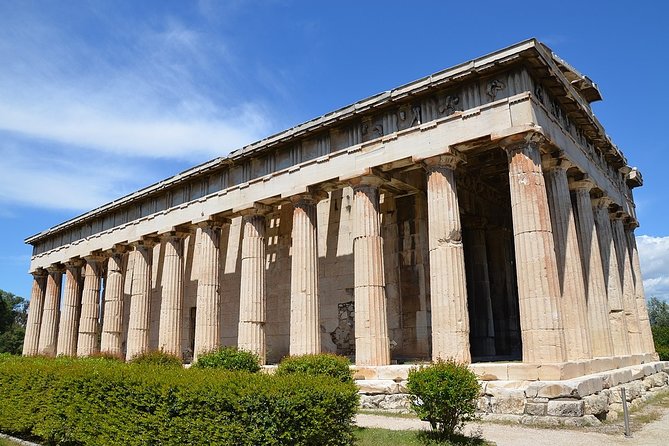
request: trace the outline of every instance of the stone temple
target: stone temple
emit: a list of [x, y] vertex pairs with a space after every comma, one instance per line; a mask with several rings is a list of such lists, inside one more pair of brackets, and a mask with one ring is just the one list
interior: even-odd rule
[[596, 84], [533, 38], [352, 104], [247, 146], [121, 198], [26, 239], [34, 247], [30, 269], [33, 281], [24, 355], [88, 355], [103, 352], [130, 357], [146, 351], [161, 350], [183, 357], [184, 363], [220, 345], [234, 345], [257, 353], [265, 364], [275, 363], [288, 354], [333, 352], [353, 358], [361, 378], [380, 378], [380, 370], [402, 370], [403, 364], [450, 357], [469, 362], [484, 380], [562, 380], [657, 361], [644, 296], [634, 231], [637, 225], [632, 189], [642, 184], [641, 174], [631, 167], [591, 111], [591, 103], [602, 99]]

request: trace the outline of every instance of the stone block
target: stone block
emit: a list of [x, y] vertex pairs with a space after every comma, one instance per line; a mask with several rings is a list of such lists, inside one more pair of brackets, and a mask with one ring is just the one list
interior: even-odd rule
[[608, 412], [609, 408], [609, 401], [607, 396], [602, 394], [597, 394], [593, 395], [590, 395], [583, 398], [584, 406], [584, 413], [591, 415], [600, 415]]
[[635, 366], [630, 368], [631, 375], [633, 380], [639, 380], [644, 378], [645, 376], [643, 366]]
[[380, 366], [376, 367], [376, 379], [387, 379], [397, 381], [406, 381], [408, 377], [408, 374], [411, 369], [418, 368], [414, 365], [392, 365], [390, 366]]
[[533, 364], [527, 364], [516, 363], [508, 365], [508, 380], [533, 381], [537, 381], [539, 378], [539, 372], [540, 366]]
[[547, 403], [526, 402], [525, 407], [525, 414], [530, 415], [541, 416], [545, 416], [547, 412]]
[[518, 381], [491, 381], [486, 383], [485, 394], [493, 396], [505, 396], [511, 391], [517, 390], [525, 388], [527, 384], [526, 382]]
[[547, 403], [547, 415], [563, 417], [580, 417], [584, 415], [584, 400], [552, 400]]
[[378, 394], [386, 394], [388, 395], [398, 393], [399, 388], [397, 383], [392, 380], [387, 380], [371, 379], [369, 380], [357, 380], [356, 383], [359, 389], [360, 394], [361, 393], [373, 395]]
[[404, 394], [395, 394], [393, 395], [386, 395], [378, 404], [380, 408], [385, 410], [400, 411], [407, 411], [410, 409], [411, 405], [408, 395]]
[[652, 377], [649, 376], [649, 377], [644, 378], [642, 382], [643, 382], [644, 386], [647, 391], [651, 389], [654, 385], [654, 381]]
[[608, 372], [610, 385], [612, 387], [624, 383], [631, 381], [632, 377], [632, 372], [628, 369], [619, 369], [621, 370], [616, 370]]
[[586, 374], [593, 374], [611, 370], [616, 368], [613, 358], [607, 357], [601, 357], [599, 358], [595, 358], [589, 361], [586, 367]]
[[491, 397], [491, 407], [493, 413], [499, 413], [520, 415], [524, 413], [524, 409], [526, 401], [524, 390], [507, 390], [505, 395], [496, 397]]
[[508, 364], [500, 363], [501, 364], [489, 363], [485, 363], [483, 364], [471, 364], [469, 367], [477, 376], [480, 380], [484, 381], [505, 380], [509, 380], [508, 373]]
[[378, 409], [381, 402], [385, 399], [385, 395], [360, 395], [360, 407], [364, 409]]

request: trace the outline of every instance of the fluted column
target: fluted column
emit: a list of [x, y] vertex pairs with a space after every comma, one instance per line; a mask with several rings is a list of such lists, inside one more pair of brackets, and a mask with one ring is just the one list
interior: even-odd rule
[[595, 221], [599, 238], [604, 276], [607, 287], [610, 326], [612, 335], [614, 355], [629, 355], [630, 351], [623, 301], [622, 288], [611, 225], [608, 207], [611, 202], [609, 198], [598, 198], [593, 200]]
[[77, 346], [79, 319], [81, 306], [81, 293], [80, 280], [81, 268], [83, 261], [79, 259], [75, 259], [64, 263], [66, 271], [66, 276], [61, 313], [57, 346], [57, 355], [71, 356], [74, 357], [77, 353]]
[[130, 310], [128, 329], [126, 355], [126, 359], [130, 360], [135, 356], [148, 352], [149, 348], [151, 290], [152, 285], [151, 274], [151, 268], [153, 253], [153, 248], [156, 243], [154, 240], [143, 240], [134, 244], [135, 249], [131, 254], [133, 257], [133, 270], [131, 287]]
[[38, 354], [45, 356], [55, 356], [57, 347], [57, 341], [60, 312], [60, 304], [62, 277], [63, 268], [59, 265], [53, 265], [47, 268], [48, 273], [45, 297], [40, 330], [38, 348]]
[[378, 187], [381, 181], [372, 177], [363, 177], [351, 181], [354, 193], [353, 214], [353, 233], [354, 281], [356, 365], [389, 365], [390, 355], [386, 303], [383, 255], [383, 242], [379, 214], [379, 194]]
[[472, 329], [471, 337], [473, 344], [471, 349], [474, 356], [492, 356], [496, 355], [495, 342], [495, 322], [493, 316], [493, 311], [490, 288], [490, 278], [488, 266], [488, 258], [485, 234], [485, 222], [481, 219], [471, 219], [475, 221], [465, 223], [464, 241], [468, 254], [465, 258], [465, 267], [470, 278], [469, 307], [471, 311], [469, 315]]
[[291, 256], [291, 290], [290, 313], [290, 346], [289, 350], [291, 355], [313, 354], [320, 353], [321, 349], [318, 276], [318, 256], [316, 210], [317, 199], [312, 194], [305, 194], [291, 197], [293, 205], [292, 247]]
[[158, 349], [162, 351], [182, 358], [182, 329], [183, 323], [182, 319], [183, 307], [183, 233], [171, 232], [161, 237], [165, 249], [162, 278], [162, 290], [160, 316]]
[[566, 355], [568, 360], [575, 360], [592, 358], [591, 340], [588, 325], [587, 309], [583, 271], [576, 232], [576, 226], [570, 196], [567, 174], [568, 164], [563, 160], [554, 160], [549, 160], [549, 167], [545, 173], [547, 188], [547, 195], [550, 208], [551, 220], [561, 294], [560, 307], [565, 337]]
[[521, 328], [523, 348], [523, 362], [534, 363], [550, 363], [561, 362], [566, 360], [563, 329], [560, 314], [560, 294], [551, 223], [544, 178], [542, 174], [539, 144], [541, 140], [531, 135], [527, 140], [503, 144], [508, 154], [511, 206], [513, 223]]
[[641, 334], [641, 339], [644, 353], [655, 353], [655, 349], [652, 332], [650, 326], [640, 265], [637, 245], [634, 230], [636, 226], [636, 222], [632, 222], [625, 229], [631, 260], [634, 279], [634, 289], [635, 297], [639, 318], [639, 322]]
[[194, 362], [199, 355], [215, 349], [220, 345], [220, 337], [221, 327], [220, 323], [221, 305], [221, 299], [219, 285], [220, 258], [219, 243], [222, 224], [229, 225], [229, 220], [221, 221], [209, 220], [198, 224], [196, 235], [196, 242], [199, 247], [199, 271], [197, 287], [197, 291], [194, 351]]
[[269, 210], [262, 206], [243, 212], [243, 230], [241, 270], [240, 305], [240, 316], [238, 332], [238, 347], [243, 350], [250, 351], [258, 355], [262, 364], [266, 363], [266, 337], [265, 333], [266, 311], [265, 268], [265, 238], [266, 222], [264, 214]]
[[38, 354], [40, 332], [45, 296], [47, 278], [48, 272], [41, 268], [39, 268], [31, 273], [33, 277], [33, 281], [29, 306], [22, 354], [25, 356], [34, 356]]
[[574, 206], [576, 213], [578, 229], [577, 233], [579, 244], [586, 287], [588, 326], [590, 330], [592, 345], [592, 354], [596, 357], [605, 357], [614, 355], [609, 313], [606, 284], [604, 276], [599, 239], [595, 223], [590, 192], [592, 185], [586, 182], [574, 182], [571, 186], [574, 191]]
[[625, 318], [631, 354], [640, 354], [644, 353], [641, 335], [640, 326], [634, 287], [632, 267], [622, 216], [618, 216], [611, 220], [612, 230], [621, 280], [623, 301], [623, 306], [625, 313]]
[[100, 296], [104, 257], [99, 255], [93, 255], [85, 257], [86, 264], [84, 270], [84, 281], [82, 298], [81, 313], [79, 325], [79, 333], [77, 345], [77, 356], [89, 356], [99, 352], [98, 336], [99, 332], [100, 304]]
[[123, 258], [127, 248], [124, 246], [116, 246], [109, 257], [107, 263], [107, 275], [105, 284], [104, 311], [101, 340], [101, 352], [117, 356], [122, 356], [123, 331], [124, 299], [124, 283]]

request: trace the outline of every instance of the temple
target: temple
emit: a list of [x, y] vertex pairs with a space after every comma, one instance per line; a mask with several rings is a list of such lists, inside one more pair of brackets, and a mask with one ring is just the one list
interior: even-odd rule
[[642, 184], [641, 174], [628, 163], [593, 114], [590, 103], [602, 99], [596, 85], [533, 38], [360, 101], [267, 138], [121, 198], [26, 239], [33, 248], [30, 270], [33, 282], [23, 355], [86, 356], [101, 352], [128, 358], [154, 349], [169, 352], [188, 362], [221, 345], [232, 345], [257, 353], [264, 364], [276, 363], [286, 355], [327, 352], [349, 356], [360, 369], [451, 357], [470, 363], [481, 373], [504, 379], [567, 379], [600, 371], [656, 361], [644, 295], [634, 231], [637, 226], [632, 189]]

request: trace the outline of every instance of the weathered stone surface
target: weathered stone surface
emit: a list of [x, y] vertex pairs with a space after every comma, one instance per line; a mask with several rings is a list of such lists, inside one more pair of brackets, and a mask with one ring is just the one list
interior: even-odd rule
[[358, 385], [360, 393], [371, 394], [393, 394], [398, 393], [399, 389], [398, 384], [391, 380], [380, 380], [360, 380], [356, 381], [357, 386]]
[[525, 414], [539, 416], [543, 416], [547, 414], [547, 403], [526, 402], [525, 407]]
[[547, 404], [547, 414], [552, 416], [569, 417], [580, 417], [584, 415], [584, 401], [580, 400], [550, 400]]
[[491, 397], [491, 407], [493, 413], [516, 414], [523, 414], [525, 410], [525, 405], [526, 401], [524, 391], [522, 390], [508, 390], [495, 397]]
[[583, 398], [584, 404], [584, 413], [592, 415], [600, 415], [609, 411], [609, 404], [608, 397], [603, 394], [596, 394], [594, 395], [590, 395]]

